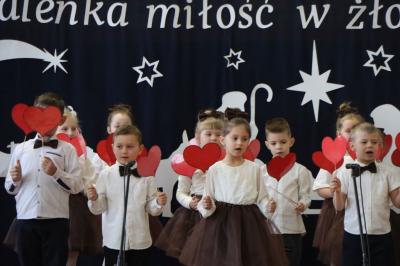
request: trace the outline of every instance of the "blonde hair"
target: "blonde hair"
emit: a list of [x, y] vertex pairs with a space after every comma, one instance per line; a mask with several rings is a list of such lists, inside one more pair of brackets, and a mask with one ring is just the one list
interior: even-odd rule
[[379, 141], [382, 146], [383, 142], [383, 135], [382, 131], [377, 128], [372, 124], [367, 122], [362, 122], [353, 128], [351, 132], [350, 139], [353, 143], [355, 140], [357, 131], [358, 132], [364, 132], [368, 134], [377, 134], [379, 138]]
[[336, 130], [339, 131], [342, 129], [343, 123], [346, 120], [355, 120], [359, 122], [360, 123], [364, 122], [365, 120], [361, 115], [356, 107], [352, 106], [351, 107], [351, 102], [343, 102], [339, 107], [337, 110]]
[[195, 130], [195, 134], [198, 135], [204, 130], [211, 130], [213, 129], [222, 131], [224, 127], [224, 118], [223, 113], [219, 112], [214, 109], [210, 108], [209, 108], [199, 112], [198, 117], [198, 122], [197, 122]]
[[110, 126], [111, 124], [112, 118], [113, 120], [114, 115], [118, 114], [120, 114], [118, 113], [127, 115], [130, 119], [132, 124], [135, 124], [135, 121], [134, 116], [132, 112], [132, 108], [130, 105], [122, 104], [118, 104], [109, 108], [109, 114], [107, 120], [107, 126]]

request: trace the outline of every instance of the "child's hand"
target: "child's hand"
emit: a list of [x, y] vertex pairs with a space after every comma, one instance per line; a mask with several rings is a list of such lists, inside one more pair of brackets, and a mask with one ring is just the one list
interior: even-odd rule
[[15, 182], [19, 182], [22, 178], [22, 172], [20, 162], [18, 159], [17, 162], [15, 166], [11, 168], [10, 173], [11, 177], [14, 183]]
[[212, 202], [210, 196], [205, 196], [203, 202], [204, 209], [208, 210], [212, 208]]
[[304, 212], [305, 210], [305, 206], [304, 204], [299, 202], [295, 208], [295, 209], [299, 214]]
[[56, 167], [51, 159], [45, 156], [43, 159], [42, 164], [42, 168], [45, 173], [50, 176], [54, 176], [57, 170], [57, 167]]
[[341, 192], [341, 183], [339, 179], [335, 176], [332, 180], [330, 184], [330, 188], [332, 192], [332, 193], [337, 192]]
[[276, 209], [277, 205], [275, 201], [272, 199], [268, 202], [267, 207], [267, 211], [270, 213], [274, 213]]
[[157, 204], [161, 206], [165, 206], [167, 202], [167, 194], [164, 192], [157, 192]]
[[197, 206], [200, 199], [198, 197], [194, 196], [193, 195], [191, 202], [189, 203], [189, 207], [194, 210], [197, 210]]
[[93, 184], [89, 186], [86, 191], [88, 199], [92, 201], [96, 201], [98, 197], [98, 196], [95, 184]]

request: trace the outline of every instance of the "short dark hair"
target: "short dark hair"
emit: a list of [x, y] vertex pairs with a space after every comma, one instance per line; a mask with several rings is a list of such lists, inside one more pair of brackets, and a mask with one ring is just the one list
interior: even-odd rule
[[130, 119], [132, 124], [135, 124], [135, 121], [134, 116], [132, 112], [132, 108], [130, 105], [124, 104], [116, 104], [118, 105], [114, 105], [107, 110], [109, 110], [109, 114], [107, 120], [107, 126], [111, 126], [111, 122], [114, 116], [115, 115], [119, 113], [127, 115]]
[[119, 127], [114, 133], [114, 139], [116, 136], [125, 135], [135, 135], [138, 139], [139, 144], [142, 144], [142, 134], [141, 132], [136, 126], [132, 125], [126, 125]]
[[290, 137], [291, 135], [291, 130], [288, 122], [285, 118], [279, 117], [275, 117], [277, 118], [273, 118], [267, 121], [265, 125], [265, 133], [266, 137], [267, 137], [269, 133], [282, 133], [287, 132]]
[[63, 116], [65, 105], [63, 98], [59, 95], [53, 92], [46, 92], [36, 97], [34, 101], [34, 105], [37, 106], [45, 106], [43, 107], [52, 106], [57, 107], [60, 111]]

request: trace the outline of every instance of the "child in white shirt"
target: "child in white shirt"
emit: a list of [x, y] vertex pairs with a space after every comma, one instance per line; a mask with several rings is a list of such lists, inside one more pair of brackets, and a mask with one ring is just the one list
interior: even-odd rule
[[[370, 123], [361, 123], [352, 130], [351, 137], [351, 147], [355, 151], [357, 158], [356, 163], [360, 166], [353, 169], [341, 169], [333, 179], [331, 183], [331, 187], [334, 192], [333, 200], [335, 207], [338, 211], [345, 209], [344, 226], [343, 253], [342, 260], [344, 266], [351, 265], [362, 265], [363, 259], [360, 241], [360, 229], [364, 238], [369, 245], [367, 259], [370, 259], [369, 265], [393, 265], [391, 230], [389, 219], [390, 211], [390, 199], [396, 207], [400, 207], [400, 180], [393, 167], [385, 164], [375, 162], [378, 145], [382, 145], [382, 139], [381, 132]], [[360, 205], [361, 219], [362, 229], [359, 228], [356, 202], [355, 197], [355, 191], [353, 185], [353, 178], [356, 178], [357, 187]]]
[[[302, 237], [306, 232], [301, 214], [308, 208], [311, 202], [310, 198], [312, 174], [306, 167], [296, 162], [290, 170], [280, 179], [278, 183], [274, 177], [269, 176], [265, 164], [262, 168], [262, 173], [267, 186], [267, 190], [270, 195], [275, 195], [274, 200], [276, 203], [276, 209], [270, 211], [273, 212], [272, 220], [282, 234], [286, 252], [291, 266], [300, 265], [301, 261], [302, 247]], [[270, 151], [273, 157], [279, 156], [284, 157], [290, 153], [290, 149], [294, 143], [294, 138], [292, 137], [290, 127], [286, 119], [277, 117], [266, 122], [265, 129], [266, 139], [265, 144]], [[290, 201], [274, 191], [275, 189], [293, 201]], [[293, 202], [299, 203], [294, 206]]]
[[101, 172], [95, 186], [91, 186], [87, 192], [89, 209], [95, 214], [102, 214], [102, 224], [103, 240], [105, 259], [105, 265], [109, 266], [113, 265], [117, 262], [119, 250], [121, 246], [123, 218], [124, 210], [124, 192], [127, 185], [127, 181], [125, 177], [130, 178], [129, 193], [127, 204], [126, 224], [125, 229], [126, 234], [125, 241], [122, 245], [128, 265], [149, 265], [150, 248], [152, 244], [152, 239], [150, 233], [148, 213], [154, 216], [160, 215], [167, 200], [166, 193], [162, 192], [157, 192], [155, 181], [153, 176], [143, 177], [138, 176], [136, 168], [136, 162], [133, 163], [133, 167], [129, 167], [131, 163], [135, 161], [143, 147], [142, 142], [142, 136], [139, 130], [134, 126], [129, 125], [120, 127], [115, 131], [114, 136], [113, 150], [117, 160], [115, 164]]

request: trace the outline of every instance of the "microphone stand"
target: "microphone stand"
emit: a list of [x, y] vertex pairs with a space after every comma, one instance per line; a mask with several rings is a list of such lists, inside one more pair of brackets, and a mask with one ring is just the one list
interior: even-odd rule
[[124, 170], [124, 179], [123, 181], [125, 186], [125, 181], [127, 177], [126, 185], [126, 189], [124, 185], [124, 209], [123, 216], [122, 229], [120, 247], [117, 260], [117, 266], [122, 266], [126, 265], [125, 262], [125, 250], [124, 250], [126, 234], [126, 225], [127, 207], [129, 190], [130, 178], [129, 169], [131, 166], [130, 164], [126, 164]]
[[[361, 175], [360, 166], [356, 167], [358, 168], [353, 168], [352, 171], [353, 186], [354, 186], [355, 195], [357, 210], [358, 221], [360, 234], [361, 245], [363, 266], [368, 266], [369, 262], [367, 258], [367, 252], [365, 240], [363, 233], [361, 218], [360, 204], [358, 194], [356, 179], [358, 176], [360, 179], [360, 187], [361, 185]], [[366, 234], [365, 237], [369, 237]]]

